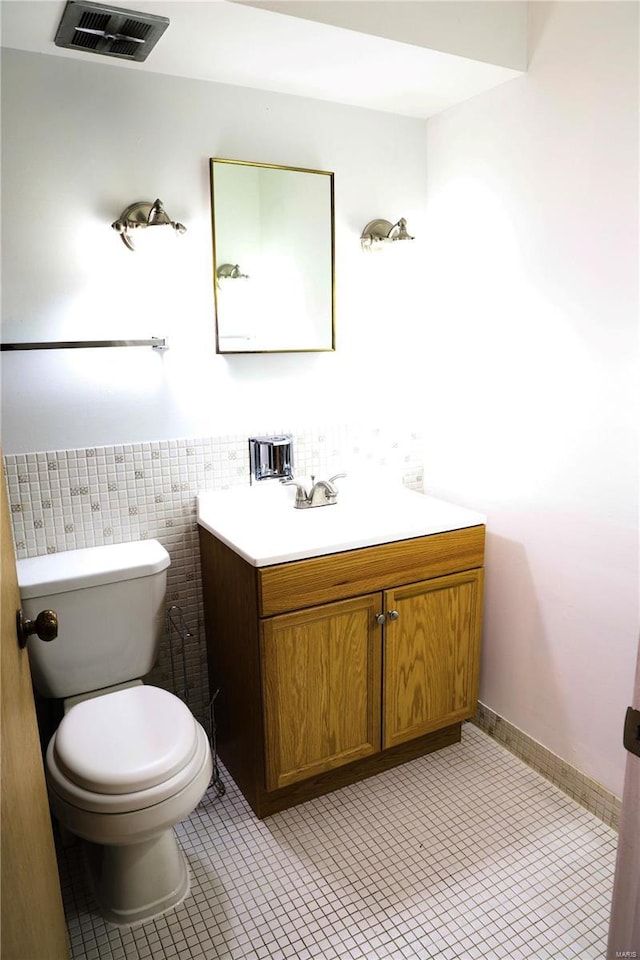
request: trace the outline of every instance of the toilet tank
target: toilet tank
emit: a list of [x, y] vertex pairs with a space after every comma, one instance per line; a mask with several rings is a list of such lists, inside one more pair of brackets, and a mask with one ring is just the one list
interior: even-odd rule
[[168, 553], [158, 541], [147, 540], [56, 553], [17, 561], [18, 580], [24, 615], [33, 621], [42, 609], [54, 609], [58, 615], [58, 637], [50, 642], [43, 642], [36, 635], [29, 637], [28, 650], [34, 687], [46, 698], [63, 698], [92, 691], [142, 677], [151, 670], [156, 660], [163, 627], [167, 569], [171, 563]]

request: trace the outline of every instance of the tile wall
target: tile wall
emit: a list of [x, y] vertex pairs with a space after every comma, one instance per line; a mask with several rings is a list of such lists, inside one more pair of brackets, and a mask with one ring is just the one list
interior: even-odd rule
[[[167, 595], [167, 628], [153, 682], [173, 690], [188, 702], [196, 716], [206, 722], [209, 702], [196, 515], [196, 496], [199, 490], [249, 485], [248, 436], [235, 435], [171, 440], [68, 450], [49, 451], [5, 456], [5, 464], [17, 559], [88, 547], [155, 537], [171, 555]], [[413, 489], [422, 489], [422, 447], [419, 432], [347, 425], [333, 425], [322, 427], [255, 429], [255, 435], [293, 433], [295, 474], [327, 476], [338, 472], [387, 471]]]

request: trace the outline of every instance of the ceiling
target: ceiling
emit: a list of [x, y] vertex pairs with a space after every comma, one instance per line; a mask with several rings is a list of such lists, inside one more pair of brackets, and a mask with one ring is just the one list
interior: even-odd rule
[[169, 17], [170, 25], [144, 63], [135, 63], [55, 46], [53, 40], [66, 0], [0, 0], [1, 46], [37, 53], [80, 59], [127, 69], [200, 79], [359, 106], [423, 119], [521, 74], [515, 70], [402, 42], [223, 0], [114, 0], [110, 5]]

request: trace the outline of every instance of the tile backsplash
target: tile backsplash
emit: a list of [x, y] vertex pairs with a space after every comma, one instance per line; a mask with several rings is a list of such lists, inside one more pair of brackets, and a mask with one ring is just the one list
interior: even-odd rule
[[[246, 485], [250, 483], [248, 436], [235, 435], [158, 441], [4, 456], [16, 552], [18, 559], [86, 547], [151, 538], [161, 541], [171, 556], [167, 592], [167, 610], [173, 609], [162, 644], [159, 663], [151, 679], [185, 697], [197, 717], [205, 720], [209, 703], [195, 497], [200, 490]], [[343, 471], [381, 470], [395, 475], [410, 488], [422, 490], [422, 443], [418, 431], [349, 425], [333, 425], [322, 427], [256, 429], [251, 435], [293, 433], [295, 474], [324, 476]]]

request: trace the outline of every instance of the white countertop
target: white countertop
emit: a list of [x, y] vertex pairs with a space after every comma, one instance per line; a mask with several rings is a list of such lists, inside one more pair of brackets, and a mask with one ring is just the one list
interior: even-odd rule
[[202, 491], [197, 498], [197, 518], [199, 524], [223, 542], [253, 566], [261, 567], [400, 540], [414, 538], [484, 524], [487, 520], [482, 514], [408, 489], [400, 485], [377, 490], [371, 487], [364, 494], [354, 481], [341, 480], [336, 482], [339, 492], [337, 504], [309, 509], [297, 509], [293, 507], [294, 487], [285, 487], [274, 481], [267, 481], [251, 486], [222, 491]]

